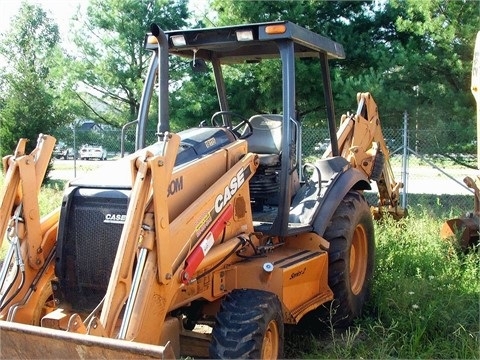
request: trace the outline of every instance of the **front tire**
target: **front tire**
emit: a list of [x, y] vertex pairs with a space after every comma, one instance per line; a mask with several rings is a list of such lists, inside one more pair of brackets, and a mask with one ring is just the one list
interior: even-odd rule
[[212, 332], [212, 339], [209, 349], [210, 358], [221, 359], [238, 359], [242, 358], [259, 359], [278, 359], [283, 357], [284, 335], [284, 329], [282, 307], [278, 298], [275, 294], [259, 290], [244, 289], [232, 291], [225, 297], [217, 314], [215, 325]]
[[40, 290], [41, 292], [37, 302], [34, 306], [32, 321], [32, 325], [39, 326], [41, 325], [41, 319], [49, 312], [48, 309], [52, 310], [52, 308], [46, 305], [50, 302], [54, 300], [54, 297], [51, 283], [50, 281]]

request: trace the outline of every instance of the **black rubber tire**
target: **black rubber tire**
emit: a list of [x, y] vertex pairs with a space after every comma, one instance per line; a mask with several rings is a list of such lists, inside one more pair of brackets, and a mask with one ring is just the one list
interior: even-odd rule
[[[330, 247], [328, 251], [328, 283], [334, 294], [334, 301], [330, 310], [331, 322], [335, 327], [341, 328], [350, 326], [352, 321], [361, 314], [365, 302], [369, 294], [375, 265], [375, 238], [372, 213], [363, 195], [356, 191], [350, 191], [345, 196], [332, 217], [332, 221], [325, 231], [324, 238], [330, 242]], [[359, 239], [363, 244], [363, 249], [355, 249]]]
[[328, 283], [334, 294], [334, 301], [325, 305], [320, 311], [320, 316], [324, 322], [327, 315], [328, 323], [337, 328], [344, 328], [349, 326], [355, 318], [360, 315], [370, 292], [371, 282], [374, 270], [375, 244], [373, 218], [368, 205], [363, 195], [356, 191], [349, 191], [336, 210], [323, 236], [331, 244], [328, 251], [329, 257], [329, 266]]
[[284, 328], [282, 307], [279, 299], [275, 294], [259, 290], [247, 289], [239, 289], [231, 292], [225, 297], [217, 314], [215, 325], [212, 332], [212, 338], [209, 350], [210, 358], [219, 359], [279, 359], [283, 357], [284, 339]]

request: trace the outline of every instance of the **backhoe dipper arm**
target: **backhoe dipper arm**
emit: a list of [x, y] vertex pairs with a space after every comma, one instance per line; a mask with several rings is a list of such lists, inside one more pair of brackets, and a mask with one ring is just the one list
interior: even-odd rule
[[[377, 183], [379, 199], [379, 206], [373, 210], [374, 217], [380, 217], [382, 210], [388, 211], [396, 218], [400, 218], [404, 217], [404, 209], [400, 208], [399, 203], [399, 189], [403, 187], [403, 184], [395, 181], [389, 158], [389, 152], [384, 139], [379, 118], [377, 105], [370, 93], [357, 93], [357, 99], [358, 105], [356, 114], [342, 115], [340, 127], [337, 133], [340, 155], [346, 158], [352, 166], [364, 172], [369, 179]], [[332, 155], [329, 147], [322, 157], [325, 158]]]

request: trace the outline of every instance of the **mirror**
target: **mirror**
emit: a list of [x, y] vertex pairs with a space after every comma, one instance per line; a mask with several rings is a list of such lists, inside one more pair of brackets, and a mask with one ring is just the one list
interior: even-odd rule
[[208, 71], [208, 68], [206, 64], [205, 60], [201, 59], [195, 59], [191, 61], [190, 65], [193, 72], [200, 73], [204, 73]]

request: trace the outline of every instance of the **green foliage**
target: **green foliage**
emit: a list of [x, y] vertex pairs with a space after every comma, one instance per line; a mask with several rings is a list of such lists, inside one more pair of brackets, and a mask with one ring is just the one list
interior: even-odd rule
[[170, 95], [170, 103], [171, 107], [170, 118], [170, 126], [173, 131], [179, 131], [191, 127], [197, 126], [203, 121], [210, 125], [210, 117], [218, 110], [218, 101], [216, 97], [216, 91], [212, 73], [194, 73], [189, 67], [185, 66], [182, 72], [183, 75], [178, 77], [184, 79], [178, 81], [178, 85], [172, 91]]
[[[464, 135], [474, 131], [474, 102], [469, 89], [469, 85], [475, 35], [478, 30], [478, 15], [480, 11], [480, 3], [472, 1], [451, 1], [443, 0], [372, 2], [262, 1], [214, 0], [211, 6], [218, 12], [219, 24], [225, 24], [288, 20], [330, 37], [344, 46], [346, 54], [346, 60], [331, 62], [332, 82], [337, 113], [344, 113], [355, 108], [355, 96], [357, 92], [371, 91], [379, 106], [380, 112], [388, 114], [382, 121], [384, 126], [393, 126], [406, 110], [419, 129], [425, 129], [458, 124]], [[305, 116], [304, 120], [312, 124], [323, 124], [324, 114], [315, 110], [324, 105], [311, 94], [322, 96], [321, 84], [318, 80], [318, 65], [302, 64], [297, 81], [298, 112]], [[261, 83], [265, 93], [276, 88], [276, 77], [269, 76], [269, 81]], [[253, 109], [257, 99], [253, 97], [236, 102], [245, 103], [248, 109]]]
[[453, 245], [439, 238], [439, 231], [442, 221], [431, 218], [427, 215], [417, 212], [412, 212], [409, 218], [399, 223], [388, 221], [377, 228], [377, 269], [374, 289], [371, 303], [376, 319], [370, 325], [372, 329], [385, 331], [385, 327], [395, 327], [389, 330], [400, 336], [394, 341], [403, 341], [403, 346], [392, 346], [390, 356], [405, 358], [419, 357], [440, 358], [472, 358], [478, 355], [478, 346], [475, 342], [479, 340], [478, 324], [479, 314], [478, 302], [479, 278], [478, 268], [480, 257], [477, 251], [466, 255], [458, 253]]
[[[224, 25], [238, 23], [250, 23], [283, 20], [289, 20], [318, 33], [328, 36], [341, 43], [343, 39], [338, 39], [338, 34], [350, 27], [369, 13], [371, 2], [325, 2], [303, 1], [266, 1], [256, 2], [254, 7], [250, 1], [213, 1], [212, 6], [219, 12], [219, 25]], [[234, 104], [243, 104], [242, 112], [270, 112], [281, 111], [281, 79], [278, 67], [271, 62], [258, 65], [252, 73], [256, 77], [253, 81], [251, 75], [248, 71], [244, 78], [252, 81], [242, 87], [250, 91], [235, 92]], [[326, 126], [323, 96], [323, 89], [319, 62], [311, 59], [305, 59], [296, 63], [297, 80], [296, 103], [298, 116], [304, 121], [311, 124], [319, 124]], [[333, 82], [334, 88], [343, 90], [333, 92], [342, 94], [335, 97], [336, 107], [343, 113], [355, 107], [355, 93], [361, 90], [357, 89], [350, 93], [344, 88], [345, 84]], [[354, 68], [357, 74], [366, 69], [355, 65], [355, 60], [347, 53], [350, 66], [346, 65], [343, 61], [332, 61], [330, 65], [333, 79], [351, 77]], [[365, 26], [362, 32], [356, 32], [356, 41], [366, 30]], [[344, 14], [340, 18], [337, 14]], [[363, 53], [361, 59], [366, 58]], [[241, 78], [237, 81], [242, 82]]]
[[[480, 3], [470, 1], [460, 2], [440, 0], [427, 0], [425, 1], [392, 1], [387, 4], [386, 11], [395, 14], [394, 27], [396, 36], [395, 49], [399, 56], [399, 71], [390, 75], [387, 79], [387, 84], [391, 88], [400, 90], [398, 84], [407, 84], [411, 90], [410, 113], [419, 115], [418, 123], [423, 127], [423, 123], [428, 120], [430, 126], [434, 126], [438, 123], [445, 122], [449, 124], [455, 123], [473, 130], [474, 102], [470, 92], [470, 76], [473, 54], [473, 47], [478, 26], [477, 20], [480, 9]], [[441, 116], [430, 116], [437, 113]]]
[[[442, 0], [373, 2], [369, 1], [342, 2], [324, 1], [261, 1], [215, 0], [211, 2], [212, 10], [217, 11], [216, 26], [239, 23], [289, 20], [331, 38], [345, 46], [346, 60], [330, 62], [337, 115], [356, 109], [355, 94], [360, 91], [371, 91], [378, 104], [384, 127], [396, 126], [403, 113], [408, 110], [411, 122], [418, 130], [434, 128], [451, 131], [447, 138], [440, 137], [431, 140], [439, 144], [437, 153], [465, 152], [465, 144], [472, 143], [474, 130], [474, 102], [469, 89], [473, 47], [480, 7], [479, 2]], [[31, 133], [21, 135], [34, 139], [39, 131], [52, 133], [50, 123], [62, 128], [74, 118], [89, 119], [119, 127], [137, 116], [144, 74], [149, 54], [143, 50], [142, 38], [152, 22], [157, 22], [165, 30], [185, 27], [189, 21], [187, 0], [90, 0], [86, 14], [79, 14], [72, 23], [71, 33], [77, 48], [60, 51], [57, 46], [59, 38], [58, 29], [38, 6], [24, 4], [14, 24], [14, 30], [5, 36], [0, 46], [0, 53], [10, 60], [10, 67], [0, 75], [0, 119], [3, 132], [0, 150], [10, 153], [16, 142], [17, 133], [29, 129]], [[172, 59], [171, 86], [171, 128], [177, 131], [209, 119], [218, 108], [211, 75], [191, 73], [187, 62]], [[247, 115], [260, 112], [277, 112], [280, 102], [278, 69], [272, 60], [253, 67], [240, 66], [225, 72], [231, 109]], [[297, 62], [297, 113], [305, 123], [315, 126], [326, 127], [319, 64], [310, 59]], [[157, 102], [152, 100], [151, 116], [153, 123], [150, 130], [155, 131]], [[34, 100], [39, 109], [27, 110]]]
[[48, 68], [45, 63], [49, 61], [50, 56], [50, 52], [59, 42], [59, 37], [58, 26], [50, 19], [42, 8], [36, 5], [23, 1], [17, 15], [13, 18], [9, 32], [3, 35], [3, 40], [0, 44], [0, 52], [4, 56], [11, 62], [13, 68], [18, 69], [14, 66], [18, 63], [24, 64], [25, 68], [17, 70], [17, 75], [20, 75], [22, 70], [29, 69], [36, 72], [40, 76], [45, 76], [48, 72]]
[[57, 100], [62, 89], [60, 84], [56, 82], [54, 71], [59, 39], [58, 28], [40, 7], [23, 2], [17, 16], [13, 19], [10, 31], [4, 35], [0, 47], [0, 52], [9, 62], [0, 76], [2, 86], [0, 96], [0, 155], [3, 156], [12, 153], [20, 136], [31, 140], [27, 146], [28, 153], [35, 147], [38, 134], [52, 132], [55, 128], [64, 124], [70, 120], [69, 115]]
[[143, 38], [152, 23], [158, 23], [165, 29], [174, 29], [184, 27], [188, 16], [186, 0], [144, 0], [140, 1], [132, 0], [90, 0], [85, 21], [80, 23], [75, 33], [74, 41], [81, 56], [71, 63], [73, 77], [82, 85], [77, 88], [76, 94], [82, 106], [82, 117], [117, 127], [137, 118], [145, 71], [149, 63], [150, 54], [143, 49]]
[[63, 193], [65, 185], [64, 181], [53, 180], [49, 180], [44, 184], [40, 193], [39, 200], [39, 205], [40, 213], [42, 216], [46, 215], [60, 207], [63, 197]]

